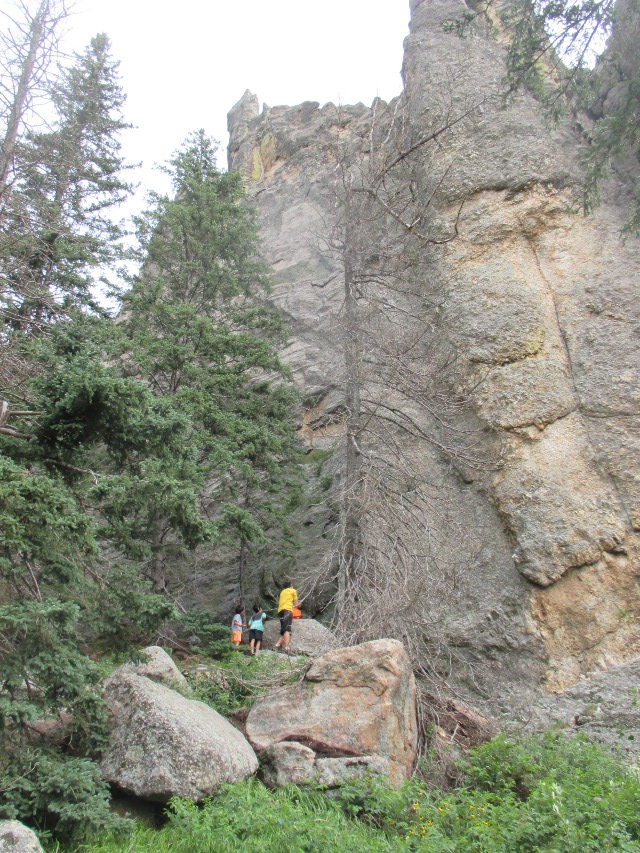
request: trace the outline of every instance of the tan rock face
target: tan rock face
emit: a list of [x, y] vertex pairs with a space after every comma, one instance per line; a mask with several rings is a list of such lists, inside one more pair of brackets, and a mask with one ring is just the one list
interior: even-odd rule
[[[440, 248], [427, 247], [416, 269], [416, 291], [433, 313], [406, 314], [402, 334], [451, 354], [452, 374], [433, 377], [434, 390], [467, 402], [454, 426], [473, 439], [474, 451], [488, 463], [482, 469], [451, 459], [413, 436], [394, 437], [417, 482], [433, 484], [433, 501], [416, 522], [412, 553], [431, 555], [447, 569], [437, 585], [428, 558], [406, 579], [413, 598], [432, 596], [423, 628], [433, 648], [448, 643], [454, 678], [463, 687], [510, 703], [542, 688], [561, 690], [603, 658], [625, 659], [640, 650], [640, 637], [630, 627], [640, 614], [638, 590], [640, 510], [640, 300], [640, 241], [619, 239], [626, 215], [620, 200], [629, 190], [613, 180], [603, 186], [603, 202], [592, 217], [577, 214], [581, 189], [580, 138], [567, 124], [550, 131], [534, 100], [522, 94], [505, 110], [496, 97], [504, 71], [500, 45], [478, 22], [473, 38], [462, 40], [441, 25], [460, 16], [468, 6], [458, 0], [412, 0], [411, 32], [405, 44], [404, 91], [386, 113], [401, 116], [415, 141], [423, 137], [437, 116], [455, 116], [472, 104], [481, 104], [472, 122], [460, 124], [439, 153], [416, 161], [411, 186], [416, 196], [431, 200], [433, 172], [443, 175], [430, 209], [449, 223], [460, 210], [456, 239]], [[302, 534], [301, 566], [321, 566], [337, 530], [330, 506], [337, 501], [343, 463], [344, 343], [339, 335], [345, 283], [339, 258], [321, 249], [337, 222], [331, 180], [336, 170], [336, 138], [366, 139], [375, 113], [362, 105], [340, 108], [314, 104], [266, 109], [258, 116], [256, 102], [247, 95], [231, 117], [230, 167], [242, 170], [260, 218], [268, 256], [275, 270], [273, 298], [291, 320], [292, 339], [284, 354], [307, 400], [300, 434], [310, 448], [335, 448], [330, 472], [338, 487], [328, 495], [313, 493], [315, 508], [299, 520]], [[393, 613], [380, 613], [380, 631], [397, 632]], [[433, 437], [433, 423], [424, 418], [418, 425]], [[383, 402], [392, 396], [392, 388], [379, 390]]]
[[[258, 699], [247, 718], [247, 735], [255, 749], [263, 751], [283, 742], [298, 744], [285, 750], [282, 759], [306, 777], [321, 771], [324, 766], [315, 764], [326, 759], [353, 759], [364, 757], [379, 759], [375, 765], [388, 767], [388, 777], [396, 785], [411, 774], [417, 751], [416, 690], [410, 661], [401, 643], [394, 640], [377, 640], [353, 647], [334, 650], [315, 660], [300, 683], [284, 687]], [[351, 762], [355, 771], [361, 772], [360, 762]]]

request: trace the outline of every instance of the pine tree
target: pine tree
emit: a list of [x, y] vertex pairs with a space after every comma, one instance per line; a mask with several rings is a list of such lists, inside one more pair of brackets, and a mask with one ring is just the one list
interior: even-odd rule
[[62, 316], [75, 306], [91, 303], [91, 289], [97, 269], [113, 264], [122, 255], [121, 230], [113, 221], [108, 212], [128, 194], [130, 188], [123, 179], [124, 162], [120, 154], [120, 132], [127, 127], [122, 118], [124, 97], [118, 81], [117, 66], [110, 58], [108, 37], [98, 34], [87, 49], [51, 88], [50, 95], [56, 118], [52, 128], [42, 132], [31, 132], [18, 143], [16, 154], [16, 182], [0, 217], [0, 246], [5, 284], [0, 305], [3, 315], [13, 330], [32, 333], [53, 317]]
[[105, 744], [106, 720], [99, 689], [100, 670], [86, 654], [87, 643], [104, 650], [151, 638], [174, 610], [170, 602], [150, 594], [134, 561], [126, 559], [122, 533], [99, 516], [100, 482], [141, 465], [141, 457], [158, 466], [161, 454], [178, 454], [188, 420], [163, 406], [142, 384], [125, 378], [107, 362], [114, 359], [110, 324], [76, 309], [90, 301], [89, 288], [100, 266], [113, 263], [119, 254], [116, 230], [107, 213], [126, 190], [117, 136], [124, 126], [120, 113], [123, 99], [105, 37], [99, 35], [49, 91], [56, 117], [50, 129], [15, 134], [10, 163], [11, 182], [0, 209], [0, 344], [2, 351], [0, 378], [0, 803], [0, 814], [65, 834], [78, 827], [102, 827], [114, 824], [108, 808], [108, 789], [93, 761], [71, 757], [35, 734], [34, 720], [56, 720], [62, 711], [70, 715], [66, 736], [75, 748], [92, 757]]
[[[124, 299], [122, 324], [138, 374], [156, 393], [171, 398], [177, 409], [188, 414], [193, 428], [191, 444], [197, 469], [208, 483], [201, 510], [215, 522], [218, 539], [238, 545], [239, 583], [243, 586], [243, 569], [250, 544], [264, 541], [270, 527], [284, 524], [288, 503], [295, 494], [292, 461], [296, 453], [291, 415], [293, 403], [292, 387], [276, 349], [285, 340], [281, 317], [264, 299], [268, 285], [267, 270], [260, 258], [256, 226], [251, 211], [242, 203], [243, 191], [239, 175], [219, 172], [212, 143], [202, 131], [190, 137], [170, 163], [174, 198], [154, 196], [152, 209], [138, 222], [145, 268]], [[173, 524], [167, 513], [157, 512], [150, 575], [158, 588], [164, 584], [164, 562]]]
[[106, 743], [106, 717], [99, 690], [100, 670], [87, 654], [87, 643], [95, 650], [121, 648], [128, 643], [154, 639], [158, 629], [174, 612], [169, 601], [151, 594], [134, 562], [124, 557], [120, 541], [99, 516], [99, 487], [104, 479], [115, 480], [144, 457], [152, 465], [164, 454], [176, 453], [183, 443], [186, 421], [165, 409], [146, 387], [105, 364], [109, 334], [105, 321], [90, 319], [61, 322], [32, 344], [31, 358], [40, 373], [29, 385], [31, 412], [15, 414], [12, 427], [0, 429], [0, 749], [0, 817], [15, 818], [64, 834], [80, 826], [99, 828], [113, 823], [108, 810], [108, 789], [92, 761], [72, 758], [36, 734], [35, 720], [57, 721], [63, 711], [67, 715], [66, 736], [79, 753], [93, 757]]

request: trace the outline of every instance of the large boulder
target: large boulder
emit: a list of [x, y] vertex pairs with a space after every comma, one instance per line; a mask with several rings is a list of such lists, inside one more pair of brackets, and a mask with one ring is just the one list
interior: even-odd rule
[[[335, 635], [327, 628], [315, 619], [303, 619], [293, 620], [290, 648], [293, 654], [302, 654], [313, 657], [319, 656], [334, 648], [338, 645]], [[266, 621], [263, 639], [263, 648], [268, 649], [273, 649], [280, 635], [280, 623], [278, 619]]]
[[203, 703], [188, 699], [171, 689], [137, 674], [127, 667], [120, 667], [104, 682], [104, 697], [112, 716], [110, 743], [103, 755], [101, 765], [104, 778], [122, 790], [146, 799], [164, 802], [174, 795], [199, 801], [209, 796], [221, 783], [241, 781], [252, 775], [259, 766], [254, 751], [241, 733], [213, 709]]
[[185, 693], [189, 693], [190, 689], [187, 681], [170, 656], [160, 646], [150, 646], [140, 651], [141, 662], [132, 666], [133, 671], [154, 681], [165, 684], [167, 686]]
[[417, 749], [416, 690], [410, 661], [401, 643], [395, 640], [383, 639], [331, 651], [315, 660], [301, 681], [278, 689], [258, 699], [247, 717], [246, 732], [254, 748], [262, 753], [266, 779], [276, 784], [320, 778], [326, 784], [334, 784], [361, 775], [364, 769], [373, 769], [386, 775], [392, 784], [400, 784], [412, 771]]
[[43, 849], [39, 842], [37, 837], [34, 832], [19, 822], [14, 820], [0, 820], [0, 853], [44, 853]]

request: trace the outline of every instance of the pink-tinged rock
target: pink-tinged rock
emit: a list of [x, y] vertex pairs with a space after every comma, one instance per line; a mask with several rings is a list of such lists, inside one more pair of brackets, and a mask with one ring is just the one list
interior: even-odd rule
[[[395, 640], [382, 639], [329, 652], [314, 661], [301, 682], [278, 689], [258, 699], [248, 717], [246, 727], [247, 735], [256, 750], [265, 751], [277, 744], [288, 742], [286, 749], [268, 753], [269, 760], [276, 763], [281, 779], [284, 765], [295, 758], [294, 764], [302, 762], [299, 772], [306, 774], [312, 757], [314, 775], [321, 771], [324, 759], [344, 759], [371, 758], [372, 769], [382, 770], [393, 784], [399, 784], [411, 774], [417, 750], [416, 689], [410, 661], [401, 643]], [[344, 781], [344, 768], [351, 765], [358, 776], [362, 771], [362, 762], [341, 762], [340, 780]], [[306, 747], [313, 755], [292, 747], [292, 742]]]

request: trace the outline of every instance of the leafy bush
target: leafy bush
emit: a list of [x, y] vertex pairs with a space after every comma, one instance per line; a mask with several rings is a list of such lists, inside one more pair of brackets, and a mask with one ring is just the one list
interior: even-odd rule
[[218, 623], [211, 614], [205, 611], [188, 611], [180, 616], [179, 627], [187, 634], [191, 648], [196, 653], [202, 654], [217, 660], [229, 660], [235, 651], [231, 645], [229, 627]]
[[254, 847], [268, 853], [285, 850], [297, 853], [324, 851], [392, 851], [396, 853], [591, 853], [602, 851], [640, 852], [640, 780], [605, 751], [578, 739], [566, 739], [556, 734], [522, 740], [501, 736], [473, 750], [462, 764], [463, 786], [451, 791], [434, 791], [415, 778], [396, 791], [378, 777], [371, 776], [330, 792], [292, 787], [271, 792], [254, 780], [223, 788], [202, 809], [189, 802], [173, 801], [167, 826], [160, 831], [140, 827], [127, 839], [111, 836], [74, 849], [95, 853], [197, 853], [221, 850], [230, 853]]

